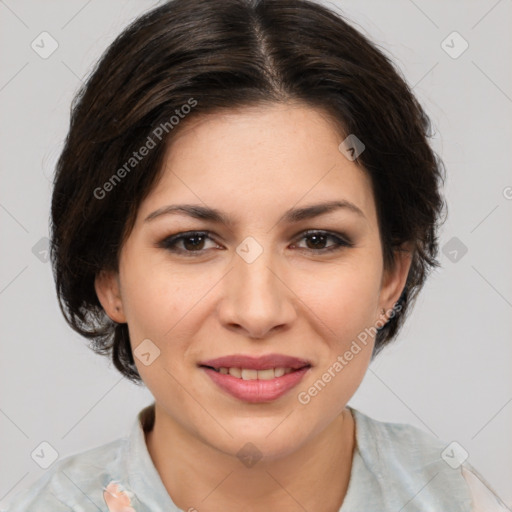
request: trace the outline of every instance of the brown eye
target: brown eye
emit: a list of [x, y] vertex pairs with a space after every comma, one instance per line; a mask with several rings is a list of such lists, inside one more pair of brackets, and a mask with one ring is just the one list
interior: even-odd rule
[[[319, 231], [310, 231], [303, 234], [302, 239], [307, 241], [305, 249], [309, 251], [322, 253], [338, 250], [344, 247], [352, 247], [354, 244], [347, 239], [349, 238], [343, 235], [338, 236], [329, 232]], [[334, 242], [330, 245], [326, 245], [330, 239]]]
[[171, 252], [184, 254], [189, 253], [200, 253], [205, 252], [205, 243], [208, 241], [214, 242], [208, 234], [207, 232], [187, 232], [183, 233], [179, 233], [166, 238], [157, 245]]
[[324, 249], [329, 237], [327, 235], [321, 234], [314, 234], [306, 237], [307, 243], [309, 249]]
[[[167, 237], [157, 245], [173, 253], [180, 254], [187, 256], [199, 256], [209, 248], [204, 245], [210, 240], [213, 244], [213, 248], [220, 248], [210, 236], [208, 232], [196, 232], [183, 232]], [[326, 253], [350, 247], [354, 245], [345, 235], [332, 233], [323, 231], [312, 231], [304, 232], [299, 240], [306, 240], [306, 247], [302, 247], [298, 245], [294, 244], [298, 249], [320, 254]]]
[[193, 235], [182, 238], [183, 245], [186, 250], [191, 250], [193, 251], [199, 249], [199, 250], [203, 248], [205, 240], [205, 237], [202, 235]]

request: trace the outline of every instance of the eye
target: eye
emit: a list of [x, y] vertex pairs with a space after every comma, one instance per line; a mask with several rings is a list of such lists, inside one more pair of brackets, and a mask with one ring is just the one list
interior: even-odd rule
[[[166, 238], [159, 243], [158, 246], [175, 253], [188, 253], [187, 256], [192, 254], [190, 253], [199, 253], [204, 252], [204, 247], [207, 240], [214, 242], [212, 238], [208, 234], [208, 232], [191, 231], [189, 232], [179, 233]], [[177, 246], [181, 245], [181, 247]]]
[[[298, 240], [307, 240], [305, 248], [300, 248], [311, 252], [323, 253], [330, 252], [342, 249], [344, 247], [353, 247], [354, 245], [347, 236], [323, 231], [310, 230], [302, 234], [302, 237]], [[334, 243], [328, 246], [325, 245], [330, 238]]]
[[[214, 244], [213, 248], [219, 247], [206, 231], [191, 231], [189, 232], [184, 232], [169, 236], [156, 245], [171, 252], [188, 256], [199, 256], [209, 248], [204, 246], [208, 240]], [[315, 230], [310, 230], [303, 233], [299, 240], [306, 240], [307, 247], [299, 247], [294, 244], [292, 247], [297, 247], [301, 250], [317, 253], [325, 253], [339, 250], [345, 247], [353, 247], [354, 245], [346, 235]], [[328, 240], [334, 241], [331, 245], [326, 245]]]

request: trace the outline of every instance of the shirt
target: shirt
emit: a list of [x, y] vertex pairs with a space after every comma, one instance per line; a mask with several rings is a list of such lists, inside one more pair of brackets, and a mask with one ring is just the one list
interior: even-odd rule
[[[410, 425], [377, 421], [354, 408], [348, 407], [354, 417], [355, 427], [355, 444], [351, 470], [347, 492], [339, 512], [500, 512], [508, 510], [482, 480], [476, 471], [465, 461], [459, 464], [457, 449]], [[62, 459], [56, 463], [29, 488], [17, 494], [9, 505], [7, 512], [85, 512], [92, 511], [113, 512], [194, 512], [193, 508], [183, 511], [173, 503], [153, 463], [146, 444], [144, 432], [152, 429], [154, 421], [154, 403], [139, 411], [128, 436]]]

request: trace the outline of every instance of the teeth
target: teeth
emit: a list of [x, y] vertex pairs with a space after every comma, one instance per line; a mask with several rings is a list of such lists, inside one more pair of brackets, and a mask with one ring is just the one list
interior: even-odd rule
[[275, 377], [279, 377], [284, 375], [285, 373], [285, 368], [276, 368], [274, 369]]
[[274, 378], [275, 376], [275, 370], [271, 368], [272, 369], [262, 370], [256, 371], [258, 380], [269, 380]]
[[241, 372], [241, 376], [243, 380], [254, 380], [258, 378], [258, 372], [257, 370], [249, 369], [242, 369]]
[[233, 376], [234, 377], [241, 378], [242, 376], [241, 369], [239, 368], [229, 368], [229, 374]]
[[227, 375], [228, 374], [234, 377], [243, 379], [244, 380], [270, 380], [276, 377], [280, 377], [294, 371], [290, 368], [273, 368], [262, 370], [247, 369], [235, 368], [230, 368], [222, 367], [218, 369], [219, 373]]

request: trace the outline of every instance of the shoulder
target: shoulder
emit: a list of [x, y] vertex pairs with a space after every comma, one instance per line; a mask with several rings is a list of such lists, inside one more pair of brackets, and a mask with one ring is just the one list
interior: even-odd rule
[[368, 455], [379, 457], [395, 458], [405, 464], [423, 465], [428, 461], [439, 460], [443, 461], [441, 454], [448, 444], [428, 433], [414, 426], [403, 423], [386, 422], [375, 419], [355, 409], [351, 409], [356, 423], [358, 441], [363, 445]]
[[470, 512], [472, 508], [472, 500], [469, 488], [462, 472], [465, 458], [464, 454], [452, 449], [452, 445], [412, 425], [380, 421], [370, 417], [360, 411], [351, 408], [356, 425], [356, 455], [354, 459], [354, 470], [367, 485], [379, 503], [385, 503], [390, 511], [394, 507], [406, 507], [408, 511], [417, 510], [449, 509], [453, 512]]
[[105, 510], [104, 492], [109, 484], [121, 477], [120, 472], [122, 464], [123, 453], [126, 447], [127, 439], [121, 438], [103, 445], [64, 458], [56, 463], [27, 489], [15, 495], [8, 505], [7, 512], [21, 512], [37, 510], [51, 510], [55, 512], [87, 510], [84, 506], [85, 501], [90, 501], [94, 509]]

